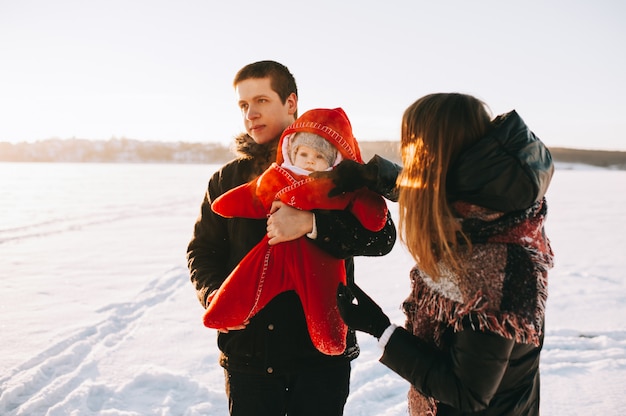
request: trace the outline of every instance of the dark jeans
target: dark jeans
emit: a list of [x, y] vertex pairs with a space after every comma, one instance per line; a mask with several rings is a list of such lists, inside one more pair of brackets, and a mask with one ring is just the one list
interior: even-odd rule
[[341, 416], [349, 393], [350, 371], [350, 362], [337, 366], [313, 369], [293, 374], [276, 375], [272, 374], [258, 375], [225, 371], [226, 383], [226, 392], [229, 402], [230, 416]]

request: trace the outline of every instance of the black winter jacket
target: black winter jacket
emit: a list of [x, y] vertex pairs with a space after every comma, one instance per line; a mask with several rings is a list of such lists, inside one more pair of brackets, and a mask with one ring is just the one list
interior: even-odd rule
[[422, 344], [420, 340], [402, 328], [397, 328], [387, 343], [381, 362], [408, 381], [417, 389], [425, 394], [438, 400], [437, 416], [479, 415], [484, 416], [523, 415], [528, 416], [539, 415], [539, 404], [540, 380], [538, 368], [542, 345], [524, 344], [491, 333], [475, 331], [470, 328], [453, 335], [453, 342], [449, 351], [441, 352]]
[[[195, 286], [200, 303], [206, 308], [208, 295], [218, 288], [242, 258], [262, 239], [266, 232], [266, 221], [242, 218], [227, 219], [213, 213], [210, 206], [213, 200], [225, 192], [258, 176], [275, 160], [277, 142], [261, 145], [256, 144], [248, 135], [242, 135], [236, 141], [239, 157], [225, 165], [211, 177], [201, 208], [201, 213], [195, 225], [193, 237], [188, 246], [187, 257], [191, 280]], [[357, 358], [359, 350], [353, 330], [348, 331], [348, 345], [344, 354], [339, 356], [328, 356], [321, 353], [313, 346], [307, 331], [305, 318], [299, 298], [293, 290], [277, 296], [262, 310], [252, 318], [245, 329], [218, 334], [218, 346], [221, 351], [220, 364], [228, 370], [256, 373], [276, 373], [297, 371], [302, 368], [339, 364]], [[313, 242], [335, 257], [345, 259], [348, 281], [354, 281], [354, 265], [352, 255], [381, 256], [390, 252], [396, 240], [396, 230], [390, 216], [382, 231], [372, 232], [364, 229], [353, 215], [345, 211], [314, 211], [318, 236]]]

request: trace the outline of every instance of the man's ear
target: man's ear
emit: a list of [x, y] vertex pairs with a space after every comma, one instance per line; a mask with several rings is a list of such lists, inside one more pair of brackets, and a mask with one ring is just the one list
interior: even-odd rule
[[295, 115], [297, 112], [298, 98], [296, 94], [295, 93], [291, 93], [287, 98], [285, 104], [289, 105], [288, 106], [288, 113], [291, 115]]

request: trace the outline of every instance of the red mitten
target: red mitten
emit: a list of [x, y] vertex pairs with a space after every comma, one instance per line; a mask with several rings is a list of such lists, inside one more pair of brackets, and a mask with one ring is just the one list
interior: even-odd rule
[[238, 217], [258, 219], [266, 217], [268, 211], [257, 197], [257, 181], [255, 180], [248, 183], [241, 185], [226, 192], [214, 200], [211, 207], [214, 212], [224, 217], [229, 218]]
[[379, 231], [385, 226], [388, 211], [386, 203], [382, 196], [366, 188], [362, 188], [354, 192], [352, 203], [349, 208], [349, 209], [362, 224], [366, 229], [373, 231]]

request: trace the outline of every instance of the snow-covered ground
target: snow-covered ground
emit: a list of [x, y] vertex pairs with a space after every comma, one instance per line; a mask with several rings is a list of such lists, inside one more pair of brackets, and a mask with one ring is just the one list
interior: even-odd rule
[[[0, 415], [227, 415], [222, 368], [218, 367], [215, 332], [201, 326], [202, 309], [189, 282], [184, 253], [207, 181], [217, 166], [125, 164], [0, 164]], [[621, 415], [626, 407], [626, 224], [626, 172], [563, 165], [558, 167], [548, 194], [549, 212], [547, 228], [556, 256], [556, 265], [550, 275], [546, 338], [542, 359], [542, 415]], [[379, 350], [371, 337], [360, 334], [361, 356], [354, 362], [350, 396], [344, 413], [348, 416], [406, 415], [407, 383], [378, 362]], [[397, 324], [405, 321], [399, 307], [409, 289], [408, 272], [413, 263], [399, 241], [391, 254], [380, 258], [357, 258], [356, 279], [379, 302]], [[396, 220], [396, 204], [389, 204]]]

